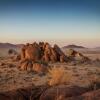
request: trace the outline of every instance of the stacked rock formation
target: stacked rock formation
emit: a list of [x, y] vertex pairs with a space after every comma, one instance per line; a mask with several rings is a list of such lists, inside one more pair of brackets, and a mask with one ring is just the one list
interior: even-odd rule
[[69, 53], [68, 54], [70, 55], [67, 55], [71, 58], [74, 58], [83, 62], [91, 61], [90, 60], [90, 59], [82, 54], [83, 53], [80, 53], [72, 49], [69, 49]]
[[49, 43], [46, 43], [42, 42], [38, 43], [34, 42], [33, 44], [28, 44], [24, 45], [21, 51], [21, 57], [20, 68], [23, 70], [30, 70], [28, 71], [33, 70], [38, 71], [45, 70], [46, 67], [43, 66], [45, 66], [44, 63], [53, 62], [66, 62], [67, 60], [67, 56], [65, 56], [65, 55], [61, 50], [59, 47], [60, 46], [54, 45], [54, 47], [51, 47]]

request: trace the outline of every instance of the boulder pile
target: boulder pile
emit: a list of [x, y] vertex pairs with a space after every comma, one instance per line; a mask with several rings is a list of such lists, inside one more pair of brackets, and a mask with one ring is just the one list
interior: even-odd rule
[[45, 64], [49, 62], [54, 62], [52, 63], [59, 62], [67, 62], [67, 57], [61, 50], [58, 45], [55, 44], [53, 47], [48, 43], [41, 42], [37, 43], [35, 42], [32, 44], [27, 43], [26, 46], [25, 44], [21, 50], [21, 58], [20, 65], [20, 69], [25, 70], [29, 70], [29, 71], [33, 70], [34, 72], [34, 70], [38, 72], [39, 71], [40, 73], [43, 69], [44, 71], [46, 67], [45, 67], [46, 65]]
[[33, 71], [39, 72], [46, 71], [47, 67], [46, 67], [48, 63], [51, 63], [49, 62], [53, 63], [60, 62], [60, 63], [72, 61], [75, 60], [73, 61], [78, 61], [82, 63], [90, 61], [91, 60], [87, 57], [86, 57], [80, 53], [72, 49], [69, 49], [69, 51], [68, 55], [65, 55], [62, 51], [59, 46], [55, 44], [53, 47], [48, 43], [46, 42], [38, 42], [40, 43], [33, 42], [35, 43], [31, 44], [28, 43], [22, 47], [20, 57], [18, 56], [19, 57], [15, 58], [19, 60], [20, 58], [20, 64], [19, 68], [22, 70]]
[[68, 54], [67, 52], [67, 56], [71, 59], [73, 59], [79, 61], [83, 63], [85, 62], [89, 62], [91, 60], [89, 58], [83, 55], [83, 54], [72, 49], [69, 49]]

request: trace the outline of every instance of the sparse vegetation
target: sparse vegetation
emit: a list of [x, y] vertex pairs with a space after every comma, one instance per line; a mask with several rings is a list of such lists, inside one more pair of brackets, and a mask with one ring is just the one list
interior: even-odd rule
[[13, 54], [14, 55], [18, 54], [16, 53], [18, 52], [13, 49], [9, 49], [8, 52], [9, 55]]
[[62, 84], [66, 84], [70, 81], [71, 77], [71, 76], [68, 72], [67, 74], [64, 68], [64, 67], [53, 67], [49, 69], [48, 72], [48, 77], [50, 78], [48, 82], [48, 83], [50, 86]]
[[[35, 58], [33, 59], [25, 59], [21, 60], [20, 54], [15, 56], [11, 52], [11, 56], [8, 56], [0, 58], [0, 92], [11, 91], [12, 91], [12, 89], [18, 90], [17, 89], [22, 87], [24, 88], [30, 86], [38, 87], [39, 88], [39, 92], [37, 89], [37, 88], [30, 93], [34, 93], [32, 98], [34, 98], [35, 95], [37, 97], [33, 100], [37, 100], [35, 99], [40, 97], [40, 95], [45, 91], [42, 91], [43, 90], [43, 86], [41, 85], [43, 85], [48, 88], [47, 89], [48, 94], [52, 94], [50, 90], [49, 92], [48, 90], [49, 88], [55, 89], [53, 90], [53, 95], [55, 95], [55, 100], [64, 100], [64, 98], [65, 98], [63, 94], [66, 93], [74, 94], [78, 91], [77, 90], [80, 92], [82, 90], [74, 89], [74, 88], [70, 91], [69, 92], [68, 88], [70, 89], [74, 86], [82, 87], [80, 86], [86, 87], [88, 84], [88, 87], [85, 92], [89, 91], [93, 92], [98, 91], [97, 92], [98, 94], [100, 90], [100, 73], [99, 60], [97, 59], [96, 63], [93, 59], [92, 63], [85, 64], [83, 61], [83, 59], [79, 59], [79, 63], [80, 62], [82, 61], [82, 64], [78, 63], [78, 61], [74, 61], [74, 59], [69, 59], [68, 58], [66, 62], [62, 63], [63, 61], [63, 55], [57, 47], [54, 51], [56, 51], [55, 53], [52, 51], [49, 55], [53, 55], [50, 59], [48, 55], [47, 58], [46, 60], [50, 60], [48, 62], [41, 58], [47, 52], [40, 52], [40, 54], [42, 54], [40, 58], [37, 60], [38, 53], [33, 55], [33, 49], [31, 49], [32, 51], [31, 53], [29, 48], [29, 52], [25, 55], [28, 56], [30, 58]], [[57, 54], [57, 59], [54, 63], [53, 61], [54, 61], [53, 57], [56, 57], [55, 54], [56, 52]], [[54, 50], [53, 49], [52, 47], [49, 48], [45, 50], [49, 50], [48, 51]], [[26, 69], [23, 71], [17, 69], [21, 69], [21, 68]], [[38, 100], [45, 100], [45, 99], [36, 99]], [[75, 55], [77, 56], [81, 56], [80, 53], [79, 55]], [[61, 88], [59, 87], [63, 87], [62, 90], [60, 90]], [[44, 93], [44, 97], [45, 95], [47, 93]], [[39, 95], [36, 94], [40, 93]], [[54, 99], [49, 99], [51, 100], [53, 100]], [[39, 87], [40, 85], [41, 87], [41, 88]], [[40, 89], [41, 90], [41, 94], [40, 91]], [[76, 98], [72, 99], [75, 100], [75, 99]], [[46, 100], [49, 100], [47, 98]], [[37, 48], [36, 51], [37, 53]], [[55, 90], [55, 94], [54, 91], [54, 90]], [[40, 49], [42, 50], [42, 48]], [[4, 50], [3, 52], [5, 52]], [[72, 58], [72, 56], [70, 57]], [[93, 94], [95, 93], [91, 93]], [[86, 95], [88, 95], [87, 93]], [[2, 100], [4, 100], [3, 98]], [[78, 100], [77, 98], [76, 100]], [[27, 48], [26, 49], [27, 51]]]

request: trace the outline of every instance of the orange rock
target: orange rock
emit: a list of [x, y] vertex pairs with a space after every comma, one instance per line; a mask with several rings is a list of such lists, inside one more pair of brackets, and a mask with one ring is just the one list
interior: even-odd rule
[[[21, 66], [21, 69], [24, 70], [32, 70], [31, 67], [32, 66], [34, 66], [28, 61], [35, 62], [33, 64], [36, 62], [40, 61], [44, 62], [48, 62], [46, 63], [51, 62], [64, 62], [67, 60], [65, 59], [66, 57], [59, 47], [56, 45], [53, 46], [55, 47], [51, 47], [49, 43], [40, 42], [38, 45], [35, 41], [33, 44], [26, 43], [28, 44], [24, 45], [21, 51], [21, 64], [20, 62]], [[41, 65], [37, 65], [40, 67], [35, 67], [37, 68], [41, 67], [40, 66]]]
[[44, 64], [34, 63], [33, 66], [33, 71], [37, 72], [38, 73], [42, 73], [43, 72], [44, 74], [47, 70], [47, 66], [43, 65]]

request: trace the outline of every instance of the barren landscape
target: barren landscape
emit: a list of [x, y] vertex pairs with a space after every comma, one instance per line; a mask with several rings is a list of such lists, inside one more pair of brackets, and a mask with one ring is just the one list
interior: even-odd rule
[[[84, 89], [87, 89], [87, 93], [89, 91], [93, 91], [95, 92], [96, 90], [99, 92], [95, 93], [99, 96], [90, 97], [92, 94], [91, 92], [89, 97], [89, 94], [87, 97], [88, 98], [93, 98], [88, 100], [94, 100], [97, 97], [97, 99], [95, 100], [99, 100], [100, 98], [99, 90], [100, 88], [100, 53], [91, 53], [91, 51], [86, 53], [87, 52], [83, 53], [82, 51], [74, 51], [74, 49], [68, 48], [64, 50], [63, 49], [64, 53], [62, 51], [61, 52], [59, 47], [57, 50], [60, 51], [62, 55], [63, 54], [70, 58], [69, 60], [67, 57], [67, 61], [63, 59], [60, 61], [56, 61], [56, 59], [54, 59], [51, 61], [47, 61], [47, 64], [45, 60], [45, 59], [40, 63], [41, 62], [36, 62], [40, 64], [41, 64], [45, 62], [46, 63], [44, 67], [48, 70], [47, 71], [41, 70], [38, 65], [32, 65], [35, 66], [35, 69], [26, 69], [19, 66], [24, 66], [21, 63], [22, 58], [18, 57], [21, 53], [21, 56], [23, 56], [22, 53], [23, 47], [16, 50], [17, 54], [14, 54], [14, 48], [10, 50], [12, 50], [12, 52], [9, 52], [9, 49], [6, 48], [2, 50], [2, 48], [0, 53], [5, 55], [1, 55], [0, 60], [0, 97], [3, 98], [6, 96], [3, 97], [2, 93], [6, 94], [6, 92], [11, 91], [15, 91], [19, 89], [26, 89], [23, 93], [23, 96], [25, 91], [26, 91], [27, 94], [27, 88], [29, 89], [31, 86], [31, 90], [33, 87], [33, 93], [35, 93], [35, 95], [41, 92], [41, 90], [37, 92], [35, 89], [36, 88], [42, 88], [46, 87], [46, 90], [42, 91], [41, 96], [45, 91], [49, 91], [50, 88], [53, 88], [55, 92], [55, 88], [61, 88], [63, 92], [63, 87], [66, 87], [66, 91], [71, 87], [72, 88], [76, 86], [77, 88], [70, 90], [67, 91], [73, 91], [69, 94], [71, 94], [79, 88], [83, 88], [83, 89], [78, 95], [76, 94], [77, 97], [83, 95], [84, 93], [85, 92], [81, 93]], [[43, 97], [42, 99], [38, 99], [41, 97], [37, 95], [37, 99], [33, 99], [36, 98], [33, 96], [31, 100], [48, 100], [48, 99], [45, 99], [50, 95], [51, 95], [50, 97], [52, 98], [52, 93], [54, 91], [51, 91], [51, 93], [47, 92], [47, 97]], [[36, 55], [34, 55], [35, 50], [34, 48], [32, 52], [28, 52], [27, 57], [31, 57], [31, 61], [34, 56], [38, 56], [38, 54]], [[55, 100], [65, 100], [67, 97], [68, 99], [71, 97], [73, 98], [75, 96], [73, 95], [71, 96], [65, 97], [61, 97], [61, 99], [54, 99]], [[51, 46], [49, 44], [45, 44], [47, 45], [45, 50], [52, 50]], [[0, 99], [1, 100], [11, 100], [9, 99]], [[31, 99], [20, 99], [22, 100], [29, 100]], [[61, 96], [63, 95], [67, 93], [67, 92], [64, 93], [64, 94], [60, 94]], [[31, 47], [31, 43], [26, 45], [30, 45]], [[89, 59], [85, 60], [85, 57]], [[84, 99], [81, 100], [87, 100], [87, 99], [82, 98]], [[34, 45], [36, 43], [33, 43], [33, 47]], [[75, 100], [74, 98], [70, 100]], [[81, 99], [76, 99], [76, 100], [80, 100]], [[32, 48], [28, 49], [31, 50]], [[19, 99], [15, 99], [18, 100], [20, 100]], [[50, 100], [54, 100], [52, 99], [50, 99]]]
[[100, 100], [100, 0], [0, 0], [0, 100]]

